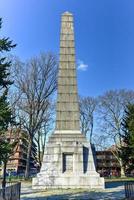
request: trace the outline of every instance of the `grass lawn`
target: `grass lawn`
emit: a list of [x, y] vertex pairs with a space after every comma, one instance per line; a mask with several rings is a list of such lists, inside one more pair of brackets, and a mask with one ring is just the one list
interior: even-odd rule
[[115, 182], [128, 181], [134, 181], [134, 177], [122, 177], [124, 178], [118, 177], [119, 178], [115, 177], [110, 177], [112, 178], [105, 178], [105, 182]]

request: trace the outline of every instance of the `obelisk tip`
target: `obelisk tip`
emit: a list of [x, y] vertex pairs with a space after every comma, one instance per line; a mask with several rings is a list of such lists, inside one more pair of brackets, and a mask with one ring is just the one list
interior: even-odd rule
[[61, 15], [72, 16], [72, 13], [68, 11], [65, 12]]

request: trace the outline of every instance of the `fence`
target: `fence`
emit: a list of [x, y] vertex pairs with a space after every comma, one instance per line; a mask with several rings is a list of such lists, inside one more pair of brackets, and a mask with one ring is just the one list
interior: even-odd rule
[[125, 195], [127, 199], [132, 200], [134, 199], [134, 182], [125, 182], [125, 186], [124, 184], [125, 188]]
[[14, 183], [10, 184], [4, 189], [4, 192], [3, 189], [0, 189], [0, 200], [20, 200], [20, 193], [21, 187], [21, 183], [15, 183], [13, 184]]

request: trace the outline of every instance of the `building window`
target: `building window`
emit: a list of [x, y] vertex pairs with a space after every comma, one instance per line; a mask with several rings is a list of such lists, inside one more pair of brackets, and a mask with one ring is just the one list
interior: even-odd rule
[[69, 153], [63, 153], [63, 172], [73, 172], [73, 154]]

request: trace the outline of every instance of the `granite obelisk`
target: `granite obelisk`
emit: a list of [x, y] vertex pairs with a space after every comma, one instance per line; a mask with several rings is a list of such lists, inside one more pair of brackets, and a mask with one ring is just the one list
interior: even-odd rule
[[67, 12], [62, 15], [61, 29], [60, 44], [60, 61], [59, 66], [58, 87], [58, 91], [57, 108], [56, 129], [57, 131], [62, 130], [72, 130], [77, 131], [75, 130], [80, 130], [79, 123], [79, 114], [78, 101], [76, 76], [75, 55], [74, 34], [73, 19], [73, 15]]
[[33, 188], [39, 189], [52, 188], [104, 188], [104, 179], [100, 177], [95, 168], [94, 161], [90, 144], [80, 130], [79, 113], [78, 99], [77, 84], [76, 74], [75, 53], [74, 37], [73, 16], [70, 12], [65, 12], [62, 16], [61, 24], [60, 47], [60, 60], [59, 64], [58, 85], [57, 105], [56, 110], [56, 127], [54, 133], [50, 137], [45, 150], [42, 166], [41, 170], [37, 177], [33, 179]]

